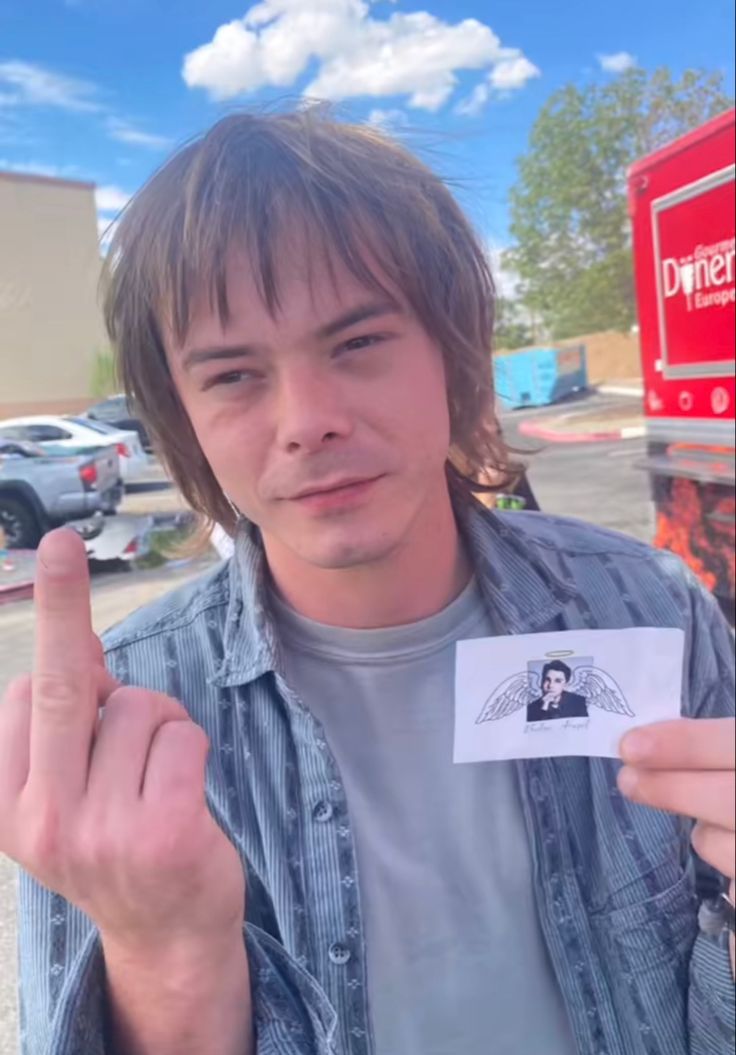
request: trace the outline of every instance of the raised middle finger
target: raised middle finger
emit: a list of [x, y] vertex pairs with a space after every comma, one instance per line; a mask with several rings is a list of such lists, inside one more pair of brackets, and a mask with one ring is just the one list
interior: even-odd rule
[[59, 530], [46, 535], [39, 548], [35, 589], [36, 623], [36, 641], [33, 677], [29, 785], [62, 806], [68, 799], [80, 798], [86, 784], [90, 747], [97, 716], [97, 677], [91, 654], [92, 633], [87, 558], [83, 542], [73, 531]]

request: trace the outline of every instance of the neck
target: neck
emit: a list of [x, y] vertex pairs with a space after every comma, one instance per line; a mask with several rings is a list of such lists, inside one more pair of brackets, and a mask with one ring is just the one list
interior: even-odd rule
[[273, 585], [285, 602], [302, 615], [318, 622], [352, 629], [373, 629], [408, 624], [431, 616], [442, 610], [461, 593], [470, 580], [472, 568], [461, 539], [448, 496], [447, 504], [429, 521], [423, 519], [400, 545], [379, 560], [352, 568], [328, 569], [306, 564], [281, 552], [277, 555], [266, 552]]

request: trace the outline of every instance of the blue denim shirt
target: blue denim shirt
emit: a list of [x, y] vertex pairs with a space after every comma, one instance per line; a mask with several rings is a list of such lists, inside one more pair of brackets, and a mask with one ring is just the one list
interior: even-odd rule
[[[200, 580], [139, 611], [105, 636], [108, 665], [123, 682], [163, 691], [181, 700], [212, 740], [206, 789], [213, 814], [241, 854], [248, 885], [244, 938], [249, 952], [259, 1055], [371, 1055], [373, 1051], [355, 848], [343, 782], [319, 724], [285, 682], [264, 586], [265, 560], [255, 531], [242, 527], [233, 559]], [[571, 1021], [580, 1055], [726, 1055], [734, 1044], [734, 989], [725, 943], [698, 932], [694, 865], [689, 845], [691, 822], [626, 801], [616, 789], [617, 760], [595, 758], [559, 758], [518, 762], [525, 821], [534, 864], [540, 918], [552, 965]], [[732, 715], [734, 704], [733, 639], [716, 606], [676, 557], [610, 532], [537, 513], [494, 514], [475, 504], [457, 516], [497, 633], [641, 626], [680, 627], [687, 633], [682, 714], [699, 717]], [[20, 891], [21, 1026], [24, 1055], [105, 1055], [103, 963], [99, 938], [88, 918], [23, 874]]]

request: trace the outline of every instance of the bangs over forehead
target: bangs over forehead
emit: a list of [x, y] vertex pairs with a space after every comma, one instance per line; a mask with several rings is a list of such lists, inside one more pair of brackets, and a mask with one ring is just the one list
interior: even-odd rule
[[233, 514], [217, 496], [219, 489], [200, 450], [201, 474], [192, 476], [192, 446], [199, 448], [168, 372], [162, 334], [164, 319], [178, 345], [184, 344], [196, 302], [204, 295], [225, 325], [230, 317], [226, 282], [228, 259], [234, 249], [245, 254], [264, 305], [274, 315], [280, 308], [280, 264], [295, 234], [302, 234], [308, 264], [325, 263], [334, 280], [336, 262], [342, 263], [361, 285], [384, 296], [399, 292], [442, 351], [445, 362], [453, 445], [450, 462], [461, 474], [479, 477], [486, 468], [508, 469], [495, 421], [491, 367], [494, 290], [486, 253], [445, 184], [409, 151], [375, 128], [337, 122], [321, 107], [281, 114], [232, 114], [173, 156], [127, 206], [111, 242], [103, 273], [105, 317], [124, 385], [156, 439], [162, 456], [193, 506], [227, 525]]
[[[464, 222], [448, 192], [418, 160], [373, 129], [340, 125], [339, 150], [323, 119], [272, 118], [267, 128], [239, 116], [223, 120], [200, 142], [186, 149], [150, 182], [160, 208], [138, 222], [143, 285], [149, 287], [148, 305], [163, 312], [179, 345], [185, 340], [194, 300], [203, 293], [224, 324], [230, 319], [225, 269], [232, 249], [246, 256], [262, 301], [272, 315], [280, 308], [280, 261], [292, 246], [301, 246], [309, 273], [316, 262], [324, 264], [334, 283], [334, 263], [339, 260], [363, 287], [386, 296], [387, 284], [400, 291], [420, 318], [450, 309], [451, 268], [474, 263], [480, 279], [490, 280], [482, 253], [475, 261], [452, 259], [461, 247], [448, 240], [450, 212]], [[137, 204], [130, 206], [131, 220]]]

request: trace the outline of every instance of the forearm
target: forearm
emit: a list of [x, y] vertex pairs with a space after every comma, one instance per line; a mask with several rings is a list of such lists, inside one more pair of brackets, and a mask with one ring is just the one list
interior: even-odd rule
[[255, 1049], [248, 963], [242, 935], [238, 933], [227, 949], [207, 950], [195, 955], [181, 953], [140, 957], [118, 950], [103, 942], [106, 973], [107, 1012], [112, 1055], [253, 1055]]

